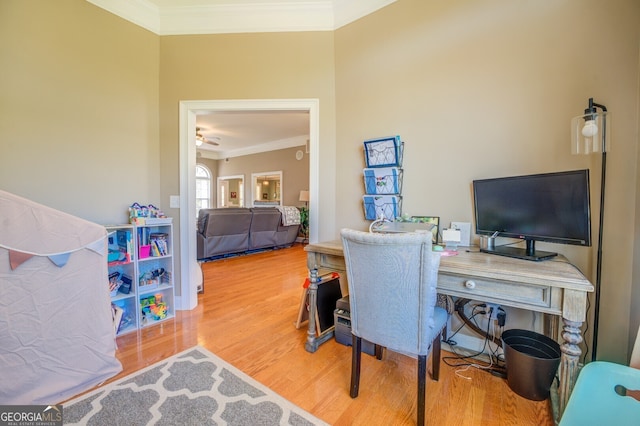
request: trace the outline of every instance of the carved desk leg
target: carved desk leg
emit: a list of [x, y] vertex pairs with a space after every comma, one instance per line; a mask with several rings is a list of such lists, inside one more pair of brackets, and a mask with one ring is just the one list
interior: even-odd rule
[[576, 380], [578, 372], [578, 365], [580, 356], [582, 352], [579, 345], [583, 340], [580, 329], [582, 322], [571, 321], [563, 318], [563, 329], [562, 334], [563, 342], [560, 346], [561, 354], [559, 395], [559, 404], [557, 416], [557, 421], [561, 418]]
[[318, 287], [318, 272], [315, 268], [310, 270], [310, 281], [308, 290], [309, 308], [309, 317], [308, 324], [307, 341], [304, 348], [308, 351], [312, 353], [316, 351], [318, 347], [318, 343], [316, 340], [316, 332], [315, 327], [316, 323], [315, 319], [316, 315], [317, 291]]

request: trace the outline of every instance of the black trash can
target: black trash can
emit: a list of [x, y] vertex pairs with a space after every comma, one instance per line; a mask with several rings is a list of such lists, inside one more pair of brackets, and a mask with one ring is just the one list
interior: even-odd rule
[[550, 338], [538, 333], [527, 330], [513, 329], [501, 333], [507, 373], [507, 381], [510, 388], [519, 395], [530, 400], [540, 401], [549, 398], [550, 389], [559, 366], [561, 354], [559, 344]]

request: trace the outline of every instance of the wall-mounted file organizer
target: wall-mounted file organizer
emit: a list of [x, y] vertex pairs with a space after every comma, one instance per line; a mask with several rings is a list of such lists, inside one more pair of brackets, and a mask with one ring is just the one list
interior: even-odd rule
[[401, 141], [400, 136], [388, 137], [365, 140], [364, 143], [365, 156], [367, 168], [384, 167], [402, 167], [402, 160], [404, 143]]
[[403, 170], [396, 167], [386, 167], [384, 168], [367, 168], [363, 169], [365, 188], [365, 194], [400, 194], [402, 191], [402, 178]]
[[363, 198], [363, 207], [366, 220], [376, 220], [382, 218], [393, 221], [402, 214], [402, 189], [403, 171], [402, 167], [404, 144], [399, 135], [380, 138], [364, 140], [364, 152], [366, 167], [363, 171], [365, 194]]
[[370, 220], [375, 220], [383, 217], [390, 220], [393, 220], [397, 217], [401, 216], [402, 197], [399, 195], [363, 195], [363, 202], [365, 215], [365, 219]]

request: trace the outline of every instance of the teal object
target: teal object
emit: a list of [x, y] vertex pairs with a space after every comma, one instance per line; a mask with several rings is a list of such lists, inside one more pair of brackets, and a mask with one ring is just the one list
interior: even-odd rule
[[601, 361], [596, 361], [588, 364], [581, 370], [560, 422], [559, 426], [583, 426], [596, 425], [637, 426], [640, 422], [640, 402], [631, 396], [623, 396], [616, 392], [616, 387], [622, 386], [631, 391], [640, 390], [640, 370], [618, 364]]

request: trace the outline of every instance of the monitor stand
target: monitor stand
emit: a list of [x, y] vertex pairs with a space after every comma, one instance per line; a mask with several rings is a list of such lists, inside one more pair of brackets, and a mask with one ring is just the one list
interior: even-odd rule
[[557, 253], [538, 250], [535, 250], [535, 241], [527, 239], [526, 241], [526, 248], [513, 247], [504, 245], [502, 246], [496, 246], [492, 249], [480, 249], [481, 252], [485, 253], [498, 255], [533, 261], [542, 261], [557, 256]]

